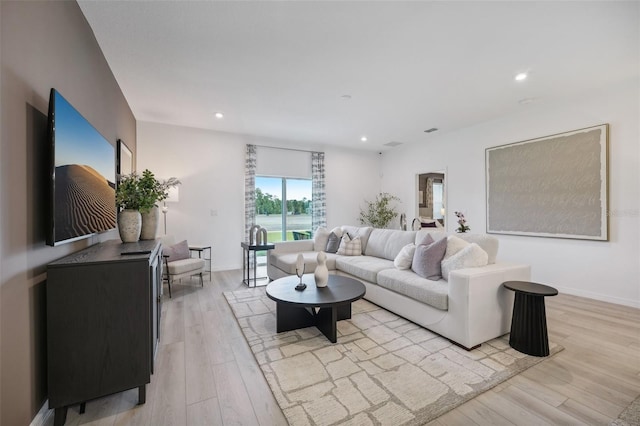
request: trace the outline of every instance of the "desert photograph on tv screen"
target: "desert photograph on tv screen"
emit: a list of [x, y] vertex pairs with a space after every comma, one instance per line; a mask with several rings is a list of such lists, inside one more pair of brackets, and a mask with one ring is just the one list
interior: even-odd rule
[[113, 146], [105, 139], [70, 105], [60, 96], [56, 101], [55, 140], [55, 192], [54, 196], [55, 210], [55, 240], [60, 241], [115, 228], [116, 220], [115, 195], [115, 151]]
[[61, 241], [79, 236], [107, 230], [115, 227], [115, 190], [112, 183], [108, 181], [90, 166], [84, 165], [73, 164], [56, 167], [56, 189], [55, 193], [56, 213], [56, 240]]

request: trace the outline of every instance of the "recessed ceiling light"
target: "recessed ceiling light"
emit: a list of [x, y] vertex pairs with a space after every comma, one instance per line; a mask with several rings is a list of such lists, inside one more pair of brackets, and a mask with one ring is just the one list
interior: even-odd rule
[[515, 80], [518, 81], [522, 81], [526, 79], [528, 75], [526, 72], [520, 72], [522, 73], [518, 73], [515, 77]]
[[520, 100], [517, 102], [521, 105], [524, 105], [532, 103], [537, 101], [537, 98], [524, 98]]
[[345, 100], [349, 100], [353, 97], [352, 96], [348, 94], [344, 94], [340, 96], [341, 99]]
[[365, 136], [363, 136], [359, 139], [363, 142], [367, 142], [368, 138]]
[[429, 133], [434, 132], [438, 130], [438, 128], [437, 128], [433, 127], [435, 128], [431, 128], [423, 131], [426, 133]]
[[215, 118], [220, 119], [222, 119], [224, 116], [224, 114], [220, 112], [216, 112], [215, 114]]

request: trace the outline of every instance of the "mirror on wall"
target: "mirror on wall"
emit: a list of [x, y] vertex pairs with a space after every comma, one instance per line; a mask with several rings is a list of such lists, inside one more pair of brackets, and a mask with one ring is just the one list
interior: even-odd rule
[[412, 224], [414, 229], [433, 227], [436, 228], [446, 228], [445, 220], [446, 214], [445, 170], [433, 171], [435, 172], [422, 173], [417, 176], [417, 201], [416, 218], [419, 219]]

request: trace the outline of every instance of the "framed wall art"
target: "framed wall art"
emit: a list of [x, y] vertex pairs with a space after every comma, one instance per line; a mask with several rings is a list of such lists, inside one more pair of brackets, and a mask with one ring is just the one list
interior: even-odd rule
[[486, 213], [488, 233], [596, 240], [608, 240], [608, 124], [596, 126], [490, 148], [485, 150], [486, 174]]
[[121, 139], [117, 139], [117, 179], [119, 182], [119, 177], [123, 175], [127, 175], [132, 173], [135, 169], [133, 163], [133, 157], [132, 153], [126, 145]]

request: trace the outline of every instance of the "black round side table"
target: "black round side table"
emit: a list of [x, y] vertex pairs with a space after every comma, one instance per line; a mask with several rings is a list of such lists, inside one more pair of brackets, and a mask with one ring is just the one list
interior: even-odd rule
[[549, 355], [549, 350], [544, 297], [558, 295], [557, 289], [546, 285], [524, 281], [508, 281], [502, 284], [507, 289], [514, 291], [515, 296], [509, 344], [513, 348], [523, 353], [534, 356], [543, 357]]

